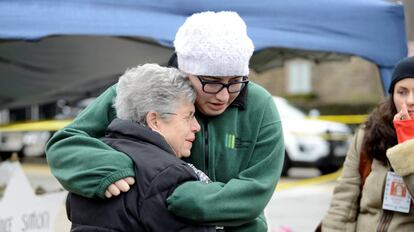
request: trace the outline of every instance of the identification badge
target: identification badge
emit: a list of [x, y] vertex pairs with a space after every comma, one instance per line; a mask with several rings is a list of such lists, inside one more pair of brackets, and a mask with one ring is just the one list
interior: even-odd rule
[[411, 196], [406, 186], [403, 181], [403, 178], [393, 172], [388, 172], [387, 175], [385, 188], [382, 208], [388, 210], [400, 212], [404, 213], [408, 213], [410, 209]]

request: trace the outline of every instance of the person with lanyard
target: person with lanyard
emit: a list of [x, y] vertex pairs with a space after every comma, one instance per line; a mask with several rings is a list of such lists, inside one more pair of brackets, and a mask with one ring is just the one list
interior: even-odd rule
[[356, 132], [354, 140], [348, 152], [341, 175], [333, 193], [330, 206], [323, 220], [321, 228], [323, 232], [338, 231], [414, 231], [414, 211], [412, 201], [412, 196], [414, 192], [414, 57], [409, 57], [401, 60], [396, 66], [392, 75], [392, 79], [389, 89], [389, 96], [372, 111], [364, 125]]
[[[196, 117], [201, 127], [192, 146], [191, 155], [187, 160], [210, 177], [213, 182], [206, 185], [196, 181], [189, 181], [176, 188], [167, 200], [168, 210], [178, 216], [195, 223], [223, 226], [225, 231], [238, 231], [261, 232], [267, 231], [264, 209], [271, 198], [281, 174], [284, 158], [283, 132], [279, 115], [271, 95], [262, 87], [248, 80], [249, 62], [254, 50], [253, 43], [247, 34], [247, 28], [242, 18], [235, 12], [201, 12], [188, 17], [184, 23], [177, 31], [174, 44], [179, 70], [187, 74], [196, 92]], [[116, 115], [112, 106], [113, 99], [116, 95], [116, 87], [112, 86], [103, 93], [70, 124], [56, 133], [47, 144], [47, 159], [53, 174], [68, 191], [87, 197], [96, 198], [112, 197], [128, 191], [135, 175], [131, 159], [106, 145], [98, 139], [103, 136], [106, 128]]]

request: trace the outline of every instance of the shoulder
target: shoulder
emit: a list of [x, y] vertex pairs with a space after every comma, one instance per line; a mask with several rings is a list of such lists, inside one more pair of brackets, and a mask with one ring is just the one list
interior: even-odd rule
[[102, 94], [103, 95], [116, 96], [117, 90], [117, 84], [113, 84], [113, 85], [107, 88]]
[[386, 155], [388, 158], [392, 166], [397, 174], [403, 176], [409, 175], [414, 173], [414, 139], [409, 139], [390, 148], [386, 151]]
[[150, 145], [138, 150], [133, 156], [130, 156], [134, 162], [136, 169], [135, 169], [138, 186], [144, 191], [148, 190], [151, 192], [156, 190], [149, 190], [155, 186], [159, 189], [166, 190], [182, 182], [190, 180], [197, 180], [197, 177], [193, 170], [187, 165], [187, 163], [171, 154], [159, 149], [155, 149]]
[[363, 124], [359, 126], [355, 131], [352, 144], [353, 144], [354, 156], [358, 156], [359, 158], [363, 144], [364, 137], [365, 133], [365, 125]]
[[247, 103], [248, 108], [256, 108], [271, 107], [275, 107], [275, 106], [272, 95], [264, 88], [261, 86], [253, 82], [250, 82], [248, 86]]
[[[194, 181], [198, 180], [196, 173], [184, 162], [179, 162], [180, 160], [176, 162], [171, 162], [166, 165], [155, 165], [151, 167], [145, 167], [146, 171], [140, 171], [138, 167], [138, 172], [137, 178], [141, 178], [136, 182], [143, 181], [144, 183], [148, 183], [148, 186], [143, 186], [142, 188], [145, 192], [146, 198], [151, 195], [157, 194], [165, 191], [169, 192], [176, 187], [182, 183], [189, 181]], [[138, 174], [147, 173], [145, 176], [149, 179], [146, 180], [142, 179]], [[142, 185], [141, 183], [137, 185]]]
[[174, 155], [152, 144], [142, 144], [141, 149], [132, 157], [136, 164], [139, 172], [140, 168], [142, 171], [147, 170], [144, 172], [152, 173], [151, 176], [155, 177], [160, 175], [166, 172], [180, 174], [180, 173], [185, 175], [189, 173], [193, 173], [192, 169], [188, 166], [186, 162], [178, 158]]
[[252, 113], [257, 116], [261, 115], [263, 117], [268, 117], [272, 121], [278, 121], [280, 120], [278, 111], [272, 95], [263, 87], [253, 82], [250, 82], [249, 85], [247, 101], [247, 105], [246, 109], [248, 115]]
[[251, 98], [256, 99], [266, 99], [271, 98], [271, 94], [263, 87], [253, 82], [249, 82], [248, 87], [248, 98], [251, 99]]
[[355, 136], [358, 141], [362, 140], [363, 139], [365, 134], [366, 126], [365, 124], [361, 124], [357, 129], [355, 133]]
[[113, 99], [116, 97], [116, 84], [107, 88], [104, 92], [100, 94], [90, 106], [97, 107], [99, 108], [101, 106], [108, 106], [106, 105], [112, 106]]

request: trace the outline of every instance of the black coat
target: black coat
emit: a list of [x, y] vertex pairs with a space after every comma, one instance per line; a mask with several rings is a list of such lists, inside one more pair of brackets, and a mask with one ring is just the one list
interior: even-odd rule
[[215, 227], [209, 226], [195, 226], [177, 217], [168, 211], [166, 203], [167, 198], [177, 186], [184, 182], [197, 180], [197, 176], [187, 163], [175, 157], [171, 148], [162, 136], [145, 127], [129, 121], [116, 119], [108, 126], [106, 137], [102, 140], [115, 149], [128, 155], [135, 162], [136, 182], [127, 193], [123, 193], [119, 196], [108, 199], [95, 199], [85, 198], [70, 192], [67, 201], [67, 214], [72, 223], [72, 231], [151, 231], [159, 232], [174, 231], [215, 231]]

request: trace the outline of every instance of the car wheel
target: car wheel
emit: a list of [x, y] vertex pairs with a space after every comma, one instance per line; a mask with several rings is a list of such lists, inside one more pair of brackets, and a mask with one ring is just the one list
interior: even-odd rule
[[23, 162], [25, 156], [24, 153], [24, 147], [19, 151], [18, 150], [17, 155], [20, 162]]
[[288, 171], [291, 166], [291, 162], [290, 160], [287, 152], [285, 152], [284, 162], [283, 165], [282, 169], [281, 176], [286, 176], [288, 175]]
[[320, 171], [322, 175], [329, 174], [334, 172], [338, 170], [341, 167], [331, 166], [325, 166], [321, 167], [318, 167], [318, 168]]
[[4, 161], [11, 158], [12, 154], [12, 152], [0, 152], [0, 157], [1, 161]]

